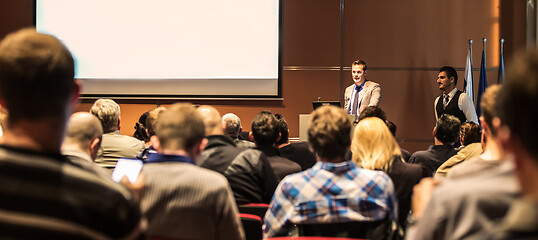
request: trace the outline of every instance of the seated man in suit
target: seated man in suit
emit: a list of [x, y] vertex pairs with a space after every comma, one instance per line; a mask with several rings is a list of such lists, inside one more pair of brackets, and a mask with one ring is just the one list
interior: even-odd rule
[[239, 221], [237, 208], [230, 188], [225, 178], [219, 173], [198, 167], [195, 163], [198, 157], [206, 145], [204, 121], [191, 104], [179, 103], [173, 105], [160, 115], [156, 124], [156, 135], [151, 137], [152, 146], [156, 149], [158, 153], [150, 154], [143, 169], [146, 179], [145, 191], [141, 204], [142, 213], [148, 219], [148, 235], [152, 237], [160, 237], [198, 240], [226, 239], [235, 240], [244, 238], [240, 221]]
[[135, 158], [145, 147], [145, 143], [133, 137], [120, 134], [120, 127], [121, 117], [120, 107], [117, 103], [110, 99], [98, 99], [91, 108], [90, 113], [94, 114], [101, 122], [104, 133], [102, 139], [101, 147], [96, 160], [99, 165], [103, 167], [113, 169], [115, 166], [119, 158]]
[[344, 109], [350, 114], [357, 116], [359, 116], [363, 109], [369, 106], [378, 106], [381, 98], [381, 88], [379, 84], [372, 81], [366, 80], [367, 72], [367, 64], [362, 60], [357, 60], [352, 63], [352, 76], [354, 83], [345, 89], [344, 100]]
[[0, 102], [8, 111], [7, 124], [0, 141], [0, 177], [3, 181], [0, 185], [0, 239], [137, 239], [143, 229], [143, 224], [138, 206], [127, 189], [90, 171], [73, 164], [59, 153], [66, 127], [66, 122], [77, 103], [80, 86], [74, 78], [75, 68], [73, 57], [67, 48], [55, 37], [37, 32], [33, 29], [24, 29], [8, 35], [0, 42]]
[[237, 147], [248, 148], [254, 148], [255, 144], [251, 141], [245, 140], [238, 138], [240, 137], [239, 135], [242, 131], [241, 121], [239, 117], [233, 113], [228, 113], [222, 116], [222, 120], [224, 135], [228, 136], [232, 138]]
[[271, 112], [267, 111], [261, 111], [253, 120], [250, 134], [256, 145], [256, 148], [266, 155], [279, 181], [289, 174], [300, 172], [301, 168], [298, 164], [286, 158], [282, 157], [279, 150], [275, 146], [280, 138], [280, 127], [279, 122]]
[[315, 110], [312, 115], [308, 133], [309, 142], [318, 156], [318, 161], [312, 168], [299, 173], [290, 175], [283, 179], [277, 188], [273, 200], [265, 217], [263, 229], [264, 237], [286, 236], [294, 224], [309, 223], [330, 223], [360, 221], [376, 221], [386, 219], [397, 220], [397, 204], [394, 191], [394, 186], [388, 175], [380, 171], [373, 171], [360, 168], [353, 162], [345, 160], [345, 155], [349, 150], [351, 142], [350, 134], [352, 125], [345, 110], [332, 106], [324, 106]]
[[458, 140], [461, 123], [455, 116], [444, 114], [438, 118], [433, 131], [435, 145], [430, 146], [426, 151], [416, 151], [410, 158], [409, 163], [420, 163], [424, 168], [427, 176], [431, 177], [442, 164], [451, 157], [457, 154], [457, 150], [453, 149], [453, 143]]

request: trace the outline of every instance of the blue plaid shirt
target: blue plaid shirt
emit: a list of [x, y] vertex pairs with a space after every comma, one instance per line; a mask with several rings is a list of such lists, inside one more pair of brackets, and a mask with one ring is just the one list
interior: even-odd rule
[[393, 183], [388, 175], [380, 171], [373, 171], [360, 168], [352, 161], [339, 163], [317, 162], [313, 167], [305, 171], [285, 177], [277, 187], [268, 211], [265, 216], [263, 230], [264, 238], [279, 236], [286, 236], [294, 224], [301, 223], [324, 223], [358, 221], [372, 221], [381, 220], [388, 216], [392, 220], [397, 220], [397, 202], [395, 196]]

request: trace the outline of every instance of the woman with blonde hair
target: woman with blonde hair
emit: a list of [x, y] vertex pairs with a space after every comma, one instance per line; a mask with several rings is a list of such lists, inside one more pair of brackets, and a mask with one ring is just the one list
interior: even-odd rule
[[414, 185], [418, 183], [424, 176], [423, 168], [417, 164], [409, 164], [404, 162], [401, 156], [401, 150], [395, 139], [387, 127], [385, 122], [378, 118], [370, 117], [360, 121], [355, 128], [351, 144], [352, 160], [359, 166], [366, 169], [383, 171], [387, 173], [391, 178], [394, 184], [399, 204], [399, 223], [403, 227], [410, 209], [411, 197]]

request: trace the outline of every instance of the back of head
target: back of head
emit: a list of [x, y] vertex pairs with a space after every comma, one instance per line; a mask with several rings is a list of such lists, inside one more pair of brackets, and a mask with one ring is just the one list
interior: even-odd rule
[[12, 122], [21, 119], [37, 119], [45, 117], [64, 118], [70, 111], [69, 107], [72, 97], [74, 86], [74, 61], [69, 51], [59, 40], [52, 36], [38, 33], [33, 29], [24, 29], [7, 35], [0, 44], [0, 98], [2, 98], [9, 113], [8, 120]]
[[498, 93], [501, 89], [501, 85], [490, 85], [486, 90], [483, 95], [482, 95], [480, 104], [482, 117], [483, 117], [491, 132], [495, 137], [496, 133], [496, 129], [493, 126], [492, 122], [494, 118], [498, 116], [497, 112], [495, 108], [496, 104], [496, 100]]
[[194, 105], [186, 103], [176, 103], [170, 107], [160, 115], [156, 124], [156, 135], [159, 139], [161, 149], [166, 150], [190, 150], [204, 138], [205, 134], [205, 128], [203, 119], [196, 110]]
[[241, 128], [241, 123], [240, 118], [236, 115], [232, 113], [228, 113], [222, 116], [223, 131], [224, 135], [228, 136], [234, 139], [238, 138]]
[[538, 130], [538, 50], [534, 50], [526, 54], [515, 59], [510, 68], [507, 78], [498, 94], [496, 109], [502, 123], [510, 128], [510, 133], [518, 140], [522, 146], [534, 159], [538, 159], [538, 138], [535, 137]]
[[343, 158], [346, 154], [350, 146], [351, 140], [350, 134], [352, 125], [347, 113], [343, 109], [332, 106], [321, 106], [312, 113], [310, 123], [308, 129], [308, 140], [314, 150], [320, 158], [329, 159]]
[[481, 130], [479, 125], [473, 122], [466, 122], [461, 125], [460, 133], [461, 141], [463, 146], [466, 146], [473, 143], [477, 143], [481, 142]]
[[444, 66], [439, 69], [439, 73], [441, 72], [445, 72], [445, 75], [446, 73], [448, 79], [451, 79], [449, 78], [454, 77], [454, 85], [457, 85], [458, 77], [457, 72], [453, 67], [449, 66]]
[[459, 135], [461, 124], [458, 118], [451, 115], [443, 114], [438, 118], [435, 129], [435, 137], [441, 142], [448, 145], [453, 143], [457, 141]]
[[387, 121], [385, 122], [389, 130], [394, 137], [396, 137], [397, 127], [392, 121]]
[[282, 115], [281, 115], [277, 113], [275, 114], [274, 115], [277, 120], [278, 120], [280, 131], [280, 138], [277, 142], [278, 145], [288, 143], [289, 141], [289, 131], [287, 123]]
[[135, 131], [132, 136], [138, 139], [147, 143], [149, 141], [149, 137], [146, 130], [146, 121], [148, 114], [149, 116], [149, 111], [146, 111], [140, 116], [138, 122], [136, 122], [134, 127], [135, 129]]
[[376, 106], [369, 106], [364, 109], [361, 112], [358, 118], [359, 122], [360, 121], [363, 119], [370, 117], [376, 117], [382, 120], [382, 121], [386, 121], [386, 115], [384, 111], [380, 108]]
[[401, 156], [401, 151], [395, 139], [389, 130], [384, 121], [375, 117], [369, 117], [371, 118], [366, 118], [359, 122], [355, 128], [351, 147], [352, 155], [352, 160], [360, 166], [367, 169], [376, 170], [387, 170], [390, 166], [395, 156]]
[[146, 127], [148, 134], [149, 137], [151, 137], [155, 135], [155, 133], [156, 125], [161, 114], [166, 111], [166, 108], [161, 106], [162, 107], [159, 107], [150, 111], [146, 119]]
[[120, 106], [114, 101], [110, 99], [98, 99], [91, 108], [90, 112], [98, 118], [101, 122], [103, 129], [104, 133], [114, 132], [112, 131], [118, 130], [119, 120], [121, 114], [120, 110]]
[[72, 114], [72, 115], [68, 122], [66, 136], [64, 140], [64, 144], [73, 145], [77, 145], [83, 150], [89, 149], [92, 140], [96, 138], [100, 138], [103, 133], [102, 127], [100, 121], [93, 115], [89, 113], [85, 112], [80, 112]]
[[215, 108], [211, 106], [207, 105], [201, 105], [203, 106], [199, 106], [196, 110], [202, 117], [205, 125], [205, 134], [206, 136], [215, 135], [223, 135], [222, 119], [221, 118], [220, 112]]
[[279, 127], [279, 123], [272, 113], [268, 111], [262, 111], [253, 119], [251, 129], [255, 142], [257, 146], [271, 146], [277, 142], [279, 135], [280, 131]]

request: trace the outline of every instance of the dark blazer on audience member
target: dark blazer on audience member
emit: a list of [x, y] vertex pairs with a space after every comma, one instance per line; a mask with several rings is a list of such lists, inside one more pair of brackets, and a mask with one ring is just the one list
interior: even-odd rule
[[399, 213], [398, 222], [402, 227], [405, 222], [409, 212], [411, 208], [411, 197], [413, 192], [413, 188], [420, 180], [426, 176], [426, 174], [421, 165], [417, 164], [413, 164], [405, 163], [401, 160], [399, 156], [395, 156], [392, 164], [388, 171], [388, 175], [389, 175], [394, 184], [396, 195], [398, 199]]
[[296, 143], [291, 143], [285, 146], [279, 148], [281, 156], [286, 158], [300, 165], [302, 171], [303, 171], [313, 166], [317, 161], [316, 153], [311, 152], [309, 148], [308, 143], [304, 142], [300, 142]]
[[413, 154], [409, 160], [409, 163], [417, 163], [422, 165], [425, 169], [427, 176], [429, 177], [433, 176], [438, 167], [444, 163], [448, 159], [456, 154], [457, 154], [457, 150], [456, 150], [450, 145], [432, 145], [425, 151], [418, 151]]
[[266, 155], [273, 170], [279, 181], [280, 181], [286, 176], [293, 173], [301, 172], [301, 167], [296, 163], [288, 159], [281, 156], [279, 151], [277, 148], [262, 146], [258, 146], [256, 149], [260, 150]]

